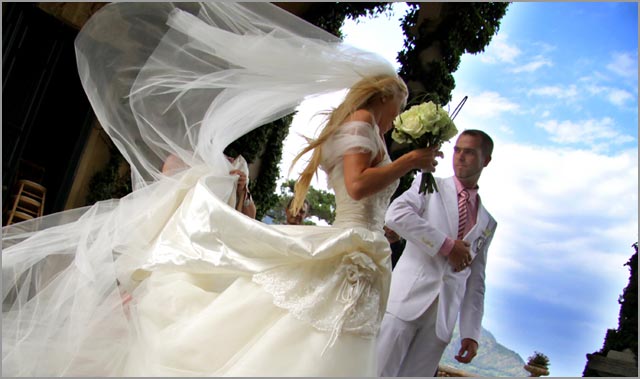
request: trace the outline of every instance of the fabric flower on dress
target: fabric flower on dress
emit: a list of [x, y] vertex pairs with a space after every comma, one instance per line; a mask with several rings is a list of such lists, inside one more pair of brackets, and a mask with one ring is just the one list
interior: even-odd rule
[[260, 286], [274, 297], [274, 305], [287, 310], [298, 319], [309, 323], [318, 330], [329, 332], [329, 337], [322, 354], [334, 345], [340, 335], [346, 332], [356, 334], [364, 338], [373, 338], [377, 335], [384, 310], [381, 294], [380, 271], [375, 261], [366, 252], [357, 250], [320, 261], [311, 260], [290, 265], [279, 266], [253, 275], [252, 281]]
[[362, 296], [369, 296], [372, 285], [376, 275], [377, 267], [371, 258], [365, 254], [360, 252], [354, 252], [344, 256], [337, 275], [344, 277], [336, 300], [342, 305], [341, 314], [336, 318], [330, 338], [322, 354], [333, 345], [342, 331], [345, 321], [354, 317], [357, 310], [356, 308]]

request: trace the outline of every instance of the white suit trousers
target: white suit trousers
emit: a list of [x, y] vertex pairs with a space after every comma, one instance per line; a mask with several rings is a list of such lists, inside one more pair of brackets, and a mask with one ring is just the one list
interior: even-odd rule
[[402, 320], [387, 312], [384, 316], [377, 341], [378, 375], [385, 377], [423, 377], [436, 376], [439, 362], [448, 343], [441, 341], [436, 335], [435, 330], [437, 315], [437, 298], [428, 309], [417, 319], [409, 322]]

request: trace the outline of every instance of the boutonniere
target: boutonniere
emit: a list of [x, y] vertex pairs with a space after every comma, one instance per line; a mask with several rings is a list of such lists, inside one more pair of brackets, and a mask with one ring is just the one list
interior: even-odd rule
[[476, 255], [481, 251], [485, 244], [487, 239], [492, 233], [491, 228], [487, 228], [482, 231], [482, 232], [480, 236], [473, 241], [472, 247]]

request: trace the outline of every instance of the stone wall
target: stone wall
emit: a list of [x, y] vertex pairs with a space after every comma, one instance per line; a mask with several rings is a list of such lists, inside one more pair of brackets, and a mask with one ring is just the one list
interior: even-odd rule
[[79, 30], [92, 15], [101, 8], [108, 3], [102, 2], [42, 2], [37, 4], [39, 8], [55, 17], [74, 28]]
[[611, 350], [607, 353], [607, 356], [596, 354], [587, 354], [587, 368], [597, 374], [593, 376], [609, 377], [613, 376], [618, 377], [638, 377], [639, 373], [637, 363], [637, 358], [630, 349], [627, 349], [622, 352]]

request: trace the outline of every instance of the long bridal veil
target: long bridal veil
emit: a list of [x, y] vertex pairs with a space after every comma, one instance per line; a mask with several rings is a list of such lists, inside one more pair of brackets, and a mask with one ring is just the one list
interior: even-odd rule
[[[3, 376], [110, 375], [117, 373], [136, 330], [127, 317], [126, 293], [136, 287], [131, 275], [145, 260], [159, 232], [195, 183], [205, 177], [210, 192], [224, 200], [231, 195], [235, 184], [222, 150], [231, 142], [250, 131], [290, 113], [304, 98], [347, 88], [366, 75], [395, 72], [391, 64], [379, 56], [342, 43], [339, 39], [269, 3], [212, 2], [208, 3], [112, 3], [102, 8], [88, 21], [75, 40], [79, 77], [100, 123], [131, 166], [134, 192], [122, 199], [99, 202], [92, 206], [55, 214], [3, 228], [2, 276], [3, 306], [2, 340]], [[162, 161], [174, 154], [191, 168], [171, 177], [161, 174]]]

